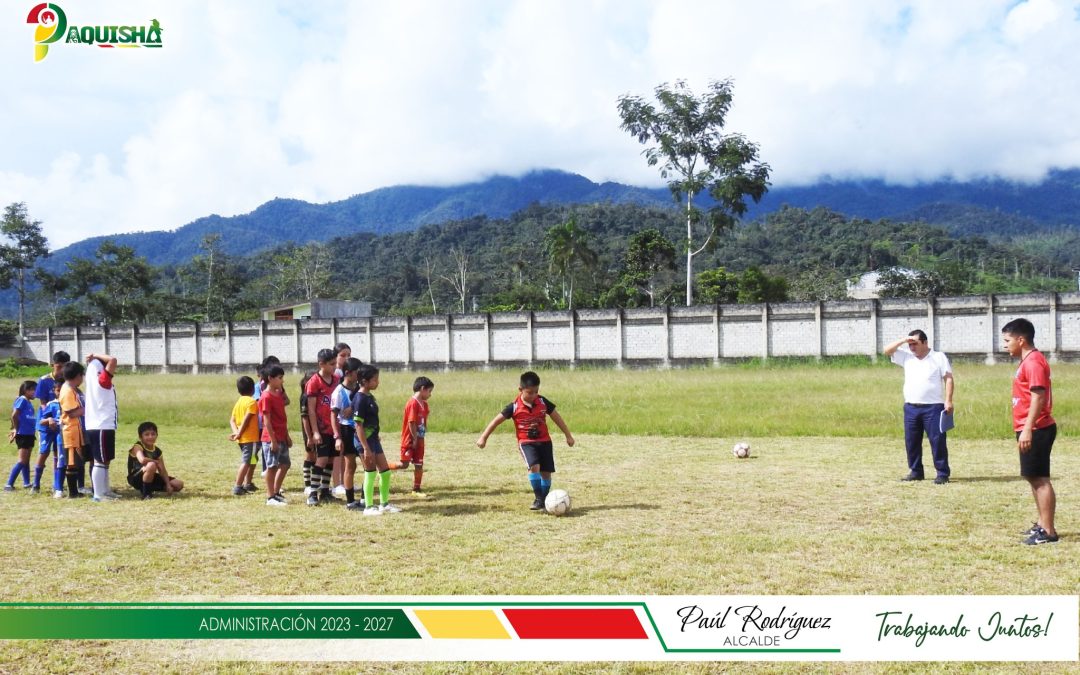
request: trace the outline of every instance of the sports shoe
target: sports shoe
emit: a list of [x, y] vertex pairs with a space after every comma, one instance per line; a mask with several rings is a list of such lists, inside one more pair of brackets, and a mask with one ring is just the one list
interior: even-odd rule
[[12, 485], [5, 485], [3, 489], [4, 492], [14, 492], [15, 490], [14, 486]]
[[335, 498], [342, 499], [346, 497], [346, 490], [343, 484], [338, 486], [334, 487], [331, 493]]
[[40, 487], [33, 487], [29, 490], [31, 494], [39, 494], [40, 492]]
[[416, 498], [425, 499], [429, 496], [419, 488], [413, 488], [411, 492], [412, 496]]
[[248, 493], [243, 486], [234, 486], [232, 489], [232, 495], [239, 496], [248, 494]]
[[123, 499], [122, 495], [121, 495], [110, 489], [110, 490], [105, 493], [105, 496], [111, 499]]
[[401, 512], [401, 509], [390, 503], [385, 503], [380, 506], [380, 511], [384, 513], [397, 513]]
[[53, 499], [62, 499], [67, 497], [67, 493], [62, 490], [55, 490], [53, 494]]
[[539, 498], [535, 499], [530, 507], [530, 510], [538, 511], [544, 509], [544, 504]]
[[327, 502], [332, 501], [340, 501], [340, 499], [333, 494], [329, 488], [320, 490], [319, 495], [320, 502], [321, 501]]
[[382, 511], [378, 507], [374, 506], [370, 506], [365, 508], [363, 512], [363, 516], [378, 516], [382, 515]]
[[345, 507], [347, 510], [358, 511], [364, 511], [366, 507], [365, 502], [361, 501], [354, 501], [346, 504]]
[[259, 491], [259, 488], [252, 483], [249, 483], [243, 486], [243, 490], [248, 493], [254, 493]]
[[916, 481], [920, 481], [924, 480], [924, 476], [912, 473], [909, 473], [908, 475], [900, 479], [903, 482]]
[[111, 493], [107, 492], [99, 497], [95, 497], [95, 501], [117, 501], [121, 499], [119, 495], [115, 495], [115, 493]]
[[270, 498], [285, 504], [288, 503], [284, 496], [282, 492], [277, 493]]
[[308, 495], [306, 502], [307, 506], [319, 506], [320, 503], [318, 497], [317, 493], [313, 492]]
[[151, 492], [144, 495], [141, 495], [141, 500], [145, 501], [153, 499], [154, 497], [152, 492]]
[[304, 495], [307, 496], [311, 495], [312, 493], [317, 491], [317, 489], [310, 486], [305, 486], [304, 491]]
[[1055, 535], [1051, 536], [1044, 530], [1040, 527], [1039, 531], [1034, 533], [1024, 540], [1023, 544], [1030, 545], [1035, 545], [1049, 543], [1055, 543], [1059, 541], [1059, 536]]
[[92, 496], [94, 491], [90, 488], [84, 486], [78, 488], [78, 493], [80, 494]]
[[271, 497], [266, 500], [266, 505], [271, 506], [276, 506], [280, 507], [282, 506], [286, 506], [286, 502], [273, 498], [275, 497]]
[[1035, 522], [1033, 522], [1031, 527], [1021, 533], [1023, 536], [1028, 537], [1043, 530], [1036, 520]]
[[939, 485], [947, 484], [951, 481], [948, 476], [938, 476], [933, 480], [934, 484]]

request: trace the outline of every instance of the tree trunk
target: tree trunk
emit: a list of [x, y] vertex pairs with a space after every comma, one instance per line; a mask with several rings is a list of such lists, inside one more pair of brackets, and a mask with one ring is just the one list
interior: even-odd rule
[[20, 340], [24, 339], [25, 335], [24, 331], [25, 305], [25, 269], [20, 268], [18, 274], [19, 315], [18, 322], [18, 332]]
[[693, 246], [692, 235], [691, 208], [693, 193], [687, 192], [687, 208], [686, 212], [687, 220], [687, 235], [686, 246], [687, 260], [686, 283], [686, 305], [691, 306], [693, 301], [692, 268]]

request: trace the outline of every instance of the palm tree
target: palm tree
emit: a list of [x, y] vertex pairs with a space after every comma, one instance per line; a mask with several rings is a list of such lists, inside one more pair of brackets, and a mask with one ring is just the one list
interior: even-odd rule
[[592, 269], [597, 261], [597, 255], [589, 246], [588, 232], [577, 226], [575, 218], [571, 217], [568, 221], [550, 228], [545, 235], [544, 247], [549, 260], [549, 270], [561, 280], [563, 291], [563, 298], [569, 310], [573, 310], [573, 294], [575, 277], [579, 269], [585, 271]]

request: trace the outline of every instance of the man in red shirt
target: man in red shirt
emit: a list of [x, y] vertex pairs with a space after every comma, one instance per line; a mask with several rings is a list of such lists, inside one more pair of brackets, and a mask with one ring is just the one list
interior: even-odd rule
[[1022, 475], [1029, 483], [1038, 509], [1038, 519], [1028, 531], [1024, 543], [1031, 545], [1058, 542], [1058, 537], [1054, 523], [1056, 497], [1050, 478], [1050, 457], [1057, 430], [1052, 414], [1052, 395], [1050, 369], [1045, 357], [1034, 346], [1034, 327], [1030, 321], [1020, 318], [1009, 322], [1002, 329], [1004, 347], [1012, 357], [1021, 358], [1012, 385], [1013, 426], [1016, 433]]

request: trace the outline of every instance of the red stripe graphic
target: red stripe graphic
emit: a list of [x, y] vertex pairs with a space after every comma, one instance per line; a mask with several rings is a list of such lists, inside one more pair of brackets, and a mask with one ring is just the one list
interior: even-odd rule
[[502, 610], [520, 639], [649, 639], [632, 608], [575, 609], [525, 609], [516, 608]]

